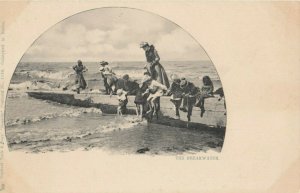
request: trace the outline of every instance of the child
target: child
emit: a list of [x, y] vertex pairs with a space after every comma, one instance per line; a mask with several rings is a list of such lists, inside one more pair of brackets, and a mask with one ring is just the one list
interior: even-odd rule
[[87, 68], [83, 65], [81, 60], [78, 60], [78, 64], [72, 67], [73, 69], [76, 73], [76, 77], [75, 81], [77, 93], [79, 94], [80, 92], [80, 88], [85, 89], [87, 86], [87, 84], [82, 73], [87, 71]]
[[[218, 94], [219, 96], [218, 101], [220, 101], [224, 98], [224, 94], [223, 87], [219, 88], [214, 92], [214, 94]], [[226, 104], [224, 99], [224, 107], [226, 111]], [[223, 114], [226, 115], [226, 112]]]
[[180, 119], [179, 108], [181, 105], [182, 101], [182, 97], [183, 91], [180, 86], [180, 79], [176, 74], [172, 74], [170, 78], [171, 78], [172, 82], [170, 87], [168, 91], [168, 95], [171, 94], [170, 101], [174, 104], [176, 115], [175, 114], [175, 119]]
[[185, 112], [187, 112], [188, 123], [189, 122], [191, 121], [191, 118], [193, 107], [196, 101], [196, 96], [198, 92], [198, 88], [191, 82], [188, 81], [184, 78], [182, 78], [180, 82], [180, 88], [182, 89], [183, 95], [182, 93], [183, 99], [183, 107], [181, 108], [180, 109]]
[[158, 105], [160, 96], [163, 96], [164, 92], [167, 91], [167, 87], [164, 85], [152, 79], [150, 75], [149, 74], [145, 74], [143, 81], [143, 84], [145, 84], [147, 88], [147, 89], [145, 93], [149, 93], [149, 95], [147, 99], [147, 101], [150, 105], [150, 110], [146, 112], [148, 113], [153, 112], [153, 115], [157, 114], [159, 103]]
[[198, 99], [198, 101], [195, 105], [195, 106], [200, 107], [201, 111], [200, 116], [203, 117], [204, 111], [205, 113], [204, 102], [205, 98], [208, 98], [213, 96], [213, 92], [214, 88], [213, 83], [210, 78], [209, 76], [205, 76], [202, 78], [203, 86], [201, 88], [200, 95]]
[[143, 85], [145, 84], [141, 84], [139, 88], [136, 92], [136, 94], [134, 102], [136, 105], [136, 113], [137, 115], [140, 119], [141, 122], [143, 119], [143, 117], [144, 107], [147, 102], [147, 95], [143, 92], [146, 90], [142, 87], [144, 87]]
[[117, 112], [118, 116], [122, 116], [124, 112], [125, 114], [127, 110], [126, 106], [128, 102], [127, 96], [127, 92], [123, 91], [125, 90], [119, 89], [117, 91], [117, 96], [119, 103], [117, 110]]
[[108, 81], [108, 77], [106, 76], [111, 75], [115, 75], [115, 74], [109, 66], [108, 68], [108, 65], [109, 63], [105, 61], [101, 61], [100, 63], [101, 67], [99, 68], [99, 72], [100, 71], [103, 78], [105, 90], [106, 90], [106, 94], [111, 94], [112, 90], [110, 83]]

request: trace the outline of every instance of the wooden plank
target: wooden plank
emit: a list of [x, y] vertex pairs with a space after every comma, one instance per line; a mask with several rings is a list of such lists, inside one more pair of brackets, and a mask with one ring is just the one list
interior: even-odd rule
[[[74, 106], [87, 107], [93, 107], [101, 109], [102, 113], [112, 114], [116, 114], [117, 110], [118, 101], [116, 96], [104, 95], [100, 93], [85, 93], [77, 94], [73, 92], [67, 91], [60, 91], [56, 92], [52, 91], [27, 91], [28, 95], [35, 98], [44, 100], [48, 100], [60, 103]], [[199, 123], [202, 128], [205, 125], [209, 127], [226, 128], [226, 115], [223, 115], [226, 111], [224, 107], [224, 100], [219, 101], [214, 97], [205, 100], [205, 105], [206, 111], [201, 119], [200, 114], [200, 110], [197, 106], [193, 108], [193, 112], [191, 118], [191, 125]], [[172, 118], [175, 116], [175, 111], [172, 103], [169, 96], [162, 96], [160, 100], [161, 102], [161, 115], [159, 120], [152, 120], [155, 122], [163, 124], [172, 126], [176, 126], [176, 125], [181, 127], [187, 123], [187, 113], [183, 112], [180, 112], [181, 120], [176, 120]], [[135, 114], [134, 96], [128, 96], [128, 114]]]

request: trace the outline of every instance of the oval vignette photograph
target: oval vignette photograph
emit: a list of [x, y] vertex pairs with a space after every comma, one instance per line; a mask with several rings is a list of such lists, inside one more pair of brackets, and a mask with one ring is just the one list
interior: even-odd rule
[[116, 154], [172, 155], [216, 152], [221, 153], [225, 137], [227, 114], [223, 87], [219, 76], [212, 62], [202, 46], [189, 33], [173, 22], [156, 14], [136, 9], [124, 8], [99, 8], [78, 13], [59, 22], [40, 35], [25, 52], [18, 64], [11, 79], [7, 93], [5, 112], [5, 132], [9, 150], [30, 153], [37, 153], [99, 150]]

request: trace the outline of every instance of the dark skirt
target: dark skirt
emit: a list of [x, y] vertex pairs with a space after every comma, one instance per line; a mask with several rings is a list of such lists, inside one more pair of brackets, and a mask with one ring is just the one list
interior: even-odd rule
[[85, 89], [87, 85], [87, 84], [83, 76], [83, 74], [77, 74], [75, 79], [75, 83], [77, 86], [77, 88], [80, 88]]
[[141, 93], [137, 93], [137, 94], [134, 101], [135, 104], [140, 105], [146, 104], [147, 100], [146, 101], [146, 97], [142, 96], [142, 94]]
[[170, 83], [169, 82], [168, 77], [162, 65], [159, 62], [155, 64], [150, 67], [150, 64], [149, 64], [146, 66], [147, 70], [151, 75], [152, 78], [160, 83], [164, 85], [168, 88], [170, 87]]

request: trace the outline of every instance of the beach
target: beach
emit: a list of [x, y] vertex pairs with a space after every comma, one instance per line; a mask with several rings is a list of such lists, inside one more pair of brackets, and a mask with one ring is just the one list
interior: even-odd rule
[[[38, 87], [43, 90], [57, 91], [61, 89], [63, 85], [74, 83], [74, 74], [71, 68], [74, 63], [21, 63], [18, 66], [12, 78], [6, 101], [5, 123], [6, 125], [6, 135], [10, 150], [15, 151], [35, 152], [64, 151], [99, 149], [120, 153], [138, 153], [138, 150], [143, 149], [142, 153], [153, 154], [175, 154], [199, 152], [205, 152], [209, 150], [220, 152], [222, 148], [225, 134], [225, 130], [182, 128], [152, 123], [150, 124], [145, 121], [139, 122], [135, 115], [128, 115], [119, 118], [115, 115], [111, 115], [103, 114], [100, 109], [70, 106], [49, 101], [41, 100], [29, 97], [26, 93], [28, 87]], [[200, 86], [200, 81], [199, 76], [209, 75], [211, 77], [216, 89], [221, 87], [221, 82], [211, 62], [206, 61], [178, 62], [170, 62], [161, 62], [169, 75], [175, 73], [193, 82], [196, 86]], [[111, 62], [111, 66], [116, 74], [120, 77], [127, 73], [133, 80], [141, 81], [144, 63], [142, 62]], [[88, 85], [88, 90], [93, 91], [103, 90], [103, 84], [101, 76], [98, 71], [99, 65], [96, 62], [84, 63], [89, 70], [85, 75]], [[39, 81], [35, 86], [31, 84], [32, 81]]]

